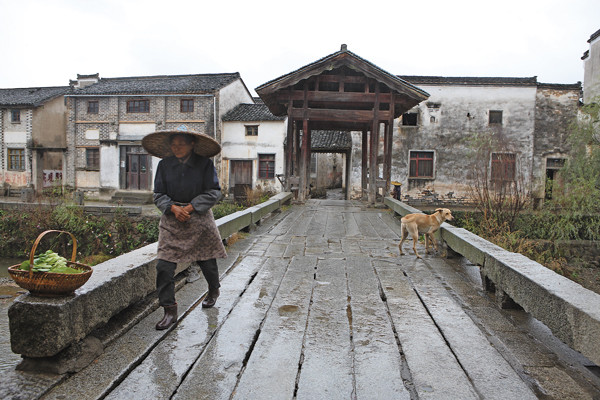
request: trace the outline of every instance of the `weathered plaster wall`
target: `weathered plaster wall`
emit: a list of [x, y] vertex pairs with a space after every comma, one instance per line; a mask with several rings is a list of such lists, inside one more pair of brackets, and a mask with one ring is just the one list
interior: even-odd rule
[[567, 158], [570, 149], [568, 145], [568, 137], [570, 133], [570, 126], [575, 120], [579, 105], [579, 89], [563, 88], [557, 85], [540, 86], [537, 92], [536, 101], [534, 145], [532, 180], [532, 193], [535, 200], [544, 198], [546, 179], [546, 159], [551, 158], [557, 158], [562, 159]]
[[66, 145], [65, 139], [66, 121], [66, 108], [63, 95], [45, 103], [41, 106], [33, 110], [32, 127], [32, 141], [34, 147], [48, 147], [52, 148], [63, 147]]

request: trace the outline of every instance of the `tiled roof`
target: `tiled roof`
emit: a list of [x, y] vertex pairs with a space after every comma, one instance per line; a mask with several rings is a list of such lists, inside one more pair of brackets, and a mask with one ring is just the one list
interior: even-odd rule
[[453, 77], [431, 76], [415, 76], [399, 75], [400, 78], [414, 84], [427, 84], [466, 85], [476, 85], [511, 86], [535, 86], [537, 83], [537, 76], [521, 78], [509, 77]]
[[0, 89], [0, 106], [9, 107], [9, 106], [16, 107], [36, 107], [53, 98], [67, 94], [70, 90], [70, 86], [63, 86], [59, 87], [37, 87], [27, 88], [5, 89]]
[[537, 84], [538, 88], [546, 89], [563, 90], [581, 90], [582, 86], [581, 82], [579, 82], [572, 84], [563, 84], [545, 83], [541, 83], [541, 82]]
[[258, 104], [240, 104], [223, 116], [223, 121], [281, 121], [285, 119], [285, 116], [278, 117], [272, 114], [264, 103]]
[[319, 130], [311, 132], [311, 150], [315, 152], [319, 151], [322, 152], [330, 152], [352, 150], [352, 138], [350, 132], [340, 131], [329, 131]]
[[590, 36], [589, 41], [588, 39], [588, 43], [590, 43], [597, 38], [600, 37], [600, 29], [598, 30]]
[[102, 78], [95, 84], [77, 90], [73, 95], [108, 95], [131, 94], [156, 94], [173, 93], [196, 94], [210, 93], [219, 90], [234, 81], [241, 78], [239, 73], [224, 73], [220, 74], [212, 74], [157, 76], [110, 78]]

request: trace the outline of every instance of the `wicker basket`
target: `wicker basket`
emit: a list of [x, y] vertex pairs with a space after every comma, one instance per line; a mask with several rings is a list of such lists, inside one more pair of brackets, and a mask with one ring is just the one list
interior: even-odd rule
[[[35, 241], [30, 254], [30, 266], [29, 271], [21, 270], [19, 265], [9, 266], [8, 271], [13, 280], [21, 287], [28, 290], [32, 294], [42, 296], [58, 296], [71, 294], [88, 280], [92, 273], [92, 267], [75, 262], [77, 247], [77, 242], [74, 236], [70, 232], [57, 230], [48, 230], [41, 233]], [[37, 247], [43, 236], [51, 232], [66, 233], [71, 236], [73, 243], [73, 248], [71, 261], [67, 261], [67, 266], [76, 269], [84, 271], [78, 274], [54, 273], [33, 271], [34, 258]]]

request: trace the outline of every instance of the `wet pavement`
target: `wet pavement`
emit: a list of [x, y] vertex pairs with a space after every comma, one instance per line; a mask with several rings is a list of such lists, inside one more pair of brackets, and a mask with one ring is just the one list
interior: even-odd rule
[[[199, 303], [207, 289], [203, 279], [185, 285], [176, 293], [181, 319], [170, 331], [155, 331], [154, 326], [163, 313], [156, 309], [107, 347], [103, 355], [82, 371], [69, 377], [38, 377], [13, 371], [0, 378], [5, 398], [80, 399], [516, 399], [600, 399], [600, 380], [593, 372], [596, 367], [552, 337], [544, 326], [521, 311], [502, 311], [482, 289], [477, 268], [462, 258], [442, 258], [438, 253], [417, 260], [410, 249], [406, 256], [398, 257], [399, 221], [386, 208], [370, 207], [360, 201], [308, 200], [305, 205], [294, 205], [265, 221], [257, 230], [228, 247], [228, 259], [219, 261], [222, 278], [221, 295], [214, 309], [202, 309]], [[28, 379], [34, 384], [35, 390], [26, 390]]]

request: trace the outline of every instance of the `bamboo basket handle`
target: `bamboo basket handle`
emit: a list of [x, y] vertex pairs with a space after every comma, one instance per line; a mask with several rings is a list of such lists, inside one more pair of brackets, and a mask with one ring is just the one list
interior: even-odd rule
[[67, 231], [55, 230], [48, 230], [43, 232], [39, 235], [35, 241], [30, 254], [29, 277], [31, 280], [33, 276], [33, 270], [34, 258], [37, 247], [44, 235], [51, 232], [66, 233], [70, 235], [72, 239], [73, 244], [73, 248], [72, 253], [71, 262], [75, 262], [77, 250], [77, 241], [73, 234]]

